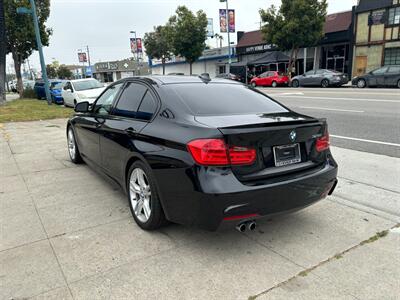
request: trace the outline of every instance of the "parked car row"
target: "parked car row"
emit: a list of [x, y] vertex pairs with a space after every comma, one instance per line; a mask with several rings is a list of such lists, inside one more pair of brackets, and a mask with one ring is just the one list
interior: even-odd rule
[[[332, 70], [324, 69], [320, 69], [316, 70], [312, 70], [300, 75], [293, 77], [290, 81], [289, 77], [281, 72], [275, 71], [269, 71], [254, 77], [250, 80], [250, 84], [254, 87], [261, 86], [268, 87], [289, 86], [296, 87], [317, 86], [325, 88], [333, 86], [342, 86], [348, 83], [350, 80], [347, 74]], [[400, 66], [396, 65], [391, 66], [386, 66], [372, 71], [362, 76], [359, 76], [352, 79], [352, 85], [359, 87], [357, 88], [374, 87], [395, 87], [400, 88]], [[231, 76], [226, 76], [227, 74], [220, 74], [222, 75], [217, 77], [239, 81], [234, 74], [228, 74]]]
[[[101, 94], [104, 89], [104, 85], [95, 79], [91, 78], [86, 79], [68, 80], [50, 80], [50, 93], [53, 103], [62, 104], [73, 107], [78, 103], [82, 101], [87, 101], [91, 103]], [[38, 100], [46, 99], [45, 87], [43, 79], [35, 82], [34, 89]]]

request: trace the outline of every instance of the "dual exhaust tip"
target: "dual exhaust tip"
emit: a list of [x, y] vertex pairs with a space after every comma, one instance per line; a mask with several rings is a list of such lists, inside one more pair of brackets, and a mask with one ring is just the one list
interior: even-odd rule
[[246, 231], [246, 229], [251, 230], [249, 231], [253, 231], [255, 230], [257, 226], [255, 221], [246, 221], [248, 222], [243, 222], [238, 224], [236, 227], [237, 230], [242, 233]]

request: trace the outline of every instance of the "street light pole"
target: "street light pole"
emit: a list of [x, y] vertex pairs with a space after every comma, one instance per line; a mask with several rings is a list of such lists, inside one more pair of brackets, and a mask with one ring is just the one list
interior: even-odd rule
[[89, 76], [92, 77], [91, 63], [90, 56], [89, 47], [87, 44], [86, 48], [87, 50], [88, 62], [91, 74], [90, 72], [91, 75]]
[[53, 104], [52, 103], [49, 86], [49, 82], [48, 80], [46, 67], [44, 58], [41, 40], [39, 27], [37, 15], [36, 10], [35, 0], [30, 0], [31, 8], [31, 12], [33, 20], [36, 37], [37, 44], [39, 53], [42, 72], [42, 77], [44, 81], [46, 97], [48, 104], [49, 105]]

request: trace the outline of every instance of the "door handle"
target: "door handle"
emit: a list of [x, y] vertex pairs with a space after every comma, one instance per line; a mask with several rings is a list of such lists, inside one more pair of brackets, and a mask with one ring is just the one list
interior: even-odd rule
[[136, 130], [134, 128], [130, 127], [126, 129], [125, 128], [125, 132], [130, 135], [136, 134]]

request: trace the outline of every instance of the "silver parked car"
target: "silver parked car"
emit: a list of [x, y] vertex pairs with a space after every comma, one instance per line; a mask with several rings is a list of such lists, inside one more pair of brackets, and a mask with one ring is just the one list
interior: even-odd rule
[[340, 86], [348, 83], [349, 81], [347, 74], [346, 74], [332, 70], [324, 69], [320, 69], [314, 70], [309, 71], [302, 75], [295, 76], [291, 82], [292, 87], [309, 86], [320, 86], [324, 88], [331, 86]]

